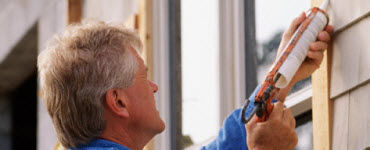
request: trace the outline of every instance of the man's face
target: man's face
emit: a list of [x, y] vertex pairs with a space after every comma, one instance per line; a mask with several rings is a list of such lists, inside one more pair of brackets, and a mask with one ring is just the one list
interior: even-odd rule
[[124, 90], [129, 99], [129, 103], [127, 108], [129, 112], [130, 118], [132, 119], [134, 127], [139, 127], [145, 130], [148, 129], [149, 132], [153, 132], [154, 135], [163, 131], [165, 127], [165, 125], [161, 118], [160, 118], [158, 110], [156, 108], [154, 97], [154, 93], [158, 91], [158, 86], [152, 82], [147, 79], [147, 72], [148, 70], [144, 63], [142, 59], [137, 53], [136, 51], [131, 48], [131, 52], [135, 55], [139, 63], [138, 69], [135, 76], [134, 83], [129, 87]]

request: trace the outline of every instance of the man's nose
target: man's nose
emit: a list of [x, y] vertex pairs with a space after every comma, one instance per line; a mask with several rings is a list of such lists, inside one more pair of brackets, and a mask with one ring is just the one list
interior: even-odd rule
[[154, 82], [150, 81], [149, 81], [154, 93], [156, 93], [158, 90], [158, 84], [157, 86]]

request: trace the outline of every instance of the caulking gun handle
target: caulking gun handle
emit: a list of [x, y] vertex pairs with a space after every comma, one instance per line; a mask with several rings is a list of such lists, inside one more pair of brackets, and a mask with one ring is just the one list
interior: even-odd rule
[[257, 122], [262, 122], [266, 121], [272, 112], [274, 108], [274, 105], [270, 102], [274, 99], [273, 98], [272, 96], [267, 102], [268, 102], [266, 105], [265, 112], [263, 116], [257, 119]]
[[274, 108], [274, 106], [271, 102], [273, 98], [273, 97], [270, 98], [272, 99], [267, 101], [270, 103], [267, 104], [266, 109], [266, 116], [269, 117], [272, 112]]

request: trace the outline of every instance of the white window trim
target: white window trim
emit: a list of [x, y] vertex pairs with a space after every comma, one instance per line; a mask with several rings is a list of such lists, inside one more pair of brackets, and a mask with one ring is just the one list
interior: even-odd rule
[[[286, 98], [285, 104], [287, 108], [291, 109], [292, 113], [294, 117], [298, 116], [312, 109], [312, 89], [311, 85], [302, 89], [297, 92], [290, 95]], [[210, 142], [214, 140], [217, 137], [215, 136], [199, 144], [193, 145], [185, 149], [186, 150], [197, 150], [201, 148], [202, 146], [206, 145]]]
[[[220, 95], [219, 118], [219, 127], [221, 127], [224, 119], [234, 110], [242, 106], [242, 102], [244, 102], [246, 96], [245, 89], [245, 74], [244, 53], [245, 49], [244, 42], [244, 1], [229, 1], [219, 0], [218, 3], [219, 27], [219, 66], [219, 76], [220, 86], [219, 91]], [[199, 144], [193, 145], [185, 149], [187, 150], [198, 149], [207, 144], [216, 138], [217, 134], [211, 138]]]
[[292, 112], [293, 116], [295, 117], [304, 113], [312, 109], [312, 86], [310, 85], [292, 94], [287, 97], [285, 102], [284, 103], [288, 109], [289, 108]]
[[161, 117], [166, 125], [167, 125], [165, 130], [154, 138], [154, 148], [157, 150], [169, 150], [171, 145], [170, 140], [170, 134], [169, 130], [170, 120], [170, 112], [169, 84], [169, 49], [168, 44], [169, 46], [168, 33], [168, 0], [156, 0], [153, 4], [153, 65], [153, 70], [154, 82], [158, 84], [160, 89], [158, 91], [155, 95], [156, 103]]
[[219, 45], [220, 55], [219, 59], [220, 65], [220, 78], [219, 76], [220, 84], [220, 127], [224, 119], [234, 110], [242, 106], [242, 104], [245, 100], [246, 95], [245, 90], [245, 64], [244, 53], [245, 49], [244, 22], [244, 1], [231, 1], [219, 0]]

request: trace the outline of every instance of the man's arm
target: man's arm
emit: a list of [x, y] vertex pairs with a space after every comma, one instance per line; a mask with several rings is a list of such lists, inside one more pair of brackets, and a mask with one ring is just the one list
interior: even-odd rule
[[[286, 88], [280, 89], [275, 98], [280, 101], [276, 103], [273, 111], [268, 119], [264, 123], [256, 122], [256, 115], [248, 124], [244, 125], [241, 121], [240, 114], [241, 113], [240, 109], [235, 110], [224, 122], [223, 126], [220, 130], [217, 138], [207, 146], [202, 148], [202, 150], [209, 149], [233, 149], [246, 150], [249, 148], [253, 150], [264, 149], [293, 149], [297, 142], [297, 136], [295, 130], [295, 120], [289, 109], [283, 107], [283, 103], [291, 88], [296, 82], [308, 77], [318, 68], [322, 61], [324, 51], [327, 47], [327, 43], [330, 39], [328, 32], [334, 31], [331, 26], [327, 26], [325, 30], [318, 35], [318, 41], [311, 43], [309, 52], [308, 52], [306, 60], [302, 64], [293, 78]], [[305, 18], [305, 13], [303, 13], [294, 20], [288, 30], [284, 34], [278, 52], [277, 57], [283, 50], [283, 49], [290, 39], [298, 27]], [[246, 117], [250, 114], [254, 106], [253, 104], [255, 96], [259, 89], [258, 86], [250, 98], [251, 102], [246, 111]]]
[[[274, 149], [284, 149], [289, 150], [293, 149], [297, 143], [297, 136], [295, 130], [295, 120], [291, 112], [288, 108], [283, 108], [283, 103], [288, 94], [290, 90], [296, 82], [306, 78], [310, 76], [314, 71], [318, 69], [323, 59], [323, 52], [327, 49], [330, 39], [329, 32], [333, 32], [333, 27], [329, 25], [324, 29], [326, 30], [320, 32], [317, 38], [318, 40], [310, 44], [310, 48], [304, 61], [290, 82], [287, 87], [280, 89], [279, 93], [277, 93], [275, 97], [279, 102], [274, 104], [275, 106], [271, 115], [265, 122], [256, 122], [257, 118], [256, 116], [250, 121], [245, 125], [248, 135], [247, 140], [247, 144], [250, 149], [257, 150], [261, 149], [265, 150]], [[283, 36], [282, 40], [280, 44], [277, 56], [279, 56], [292, 36], [299, 26], [305, 19], [305, 13], [302, 13], [300, 16], [293, 20], [289, 28], [285, 32]]]

